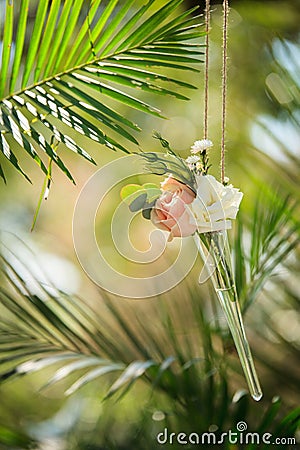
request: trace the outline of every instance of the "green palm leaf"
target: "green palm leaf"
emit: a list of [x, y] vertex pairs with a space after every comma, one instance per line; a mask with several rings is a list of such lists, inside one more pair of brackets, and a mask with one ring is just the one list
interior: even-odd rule
[[6, 180], [4, 172], [2, 167], [0, 163], [0, 176], [3, 180], [5, 184], [6, 182]]
[[4, 91], [6, 79], [9, 67], [10, 54], [12, 42], [13, 32], [13, 2], [7, 2], [5, 22], [3, 33], [2, 54], [1, 72], [0, 81], [0, 95], [2, 96]]
[[[243, 308], [245, 312], [252, 303], [267, 281], [275, 274], [280, 264], [284, 264], [286, 258], [295, 251], [299, 243], [299, 237], [300, 227], [299, 223], [296, 219], [296, 203], [289, 198], [291, 197], [281, 195], [277, 192], [270, 192], [268, 187], [261, 188], [261, 194], [254, 206], [253, 213], [250, 223], [246, 223], [242, 214], [238, 220], [238, 224], [234, 246], [236, 282], [237, 288], [243, 303]], [[248, 233], [247, 240], [243, 239]]]
[[[66, 394], [70, 395], [78, 389], [99, 377], [112, 373], [120, 372], [107, 394], [107, 398], [119, 392], [123, 395], [141, 376], [153, 385], [163, 390], [167, 389], [168, 383], [173, 383], [173, 364], [179, 362], [182, 376], [187, 379], [193, 372], [196, 360], [186, 364], [186, 356], [194, 356], [189, 344], [182, 349], [174, 334], [174, 325], [170, 315], [166, 328], [165, 342], [170, 340], [171, 346], [170, 350], [175, 356], [170, 355], [159, 344], [149, 328], [136, 316], [136, 327], [133, 327], [126, 314], [109, 299], [105, 299], [109, 314], [115, 319], [112, 323], [89, 307], [83, 300], [73, 298], [58, 291], [54, 286], [41, 284], [28, 272], [24, 263], [7, 250], [0, 257], [2, 275], [14, 289], [14, 293], [2, 284], [0, 291], [1, 314], [0, 321], [0, 381], [5, 381], [38, 371], [50, 366], [60, 366], [44, 385], [44, 389], [69, 377], [74, 374], [73, 384], [66, 389]], [[39, 293], [33, 293], [27, 284], [30, 279], [39, 287]], [[16, 261], [23, 273], [22, 277], [14, 266]], [[198, 313], [201, 309], [197, 301], [197, 305]], [[124, 342], [124, 333], [127, 338]]]
[[[196, 8], [183, 12], [179, 11], [183, 0], [171, 0], [159, 9], [157, 0], [151, 0], [143, 6], [134, 8], [134, 2], [109, 1], [105, 7], [99, 0], [86, 5], [82, 0], [59, 0], [38, 2], [37, 10], [33, 1], [27, 0], [18, 5], [11, 1], [7, 0], [3, 37], [2, 63], [0, 85], [0, 107], [2, 112], [0, 149], [4, 156], [25, 176], [13, 151], [15, 146], [21, 146], [45, 173], [45, 166], [38, 152], [39, 148], [54, 160], [61, 170], [73, 181], [70, 173], [52, 145], [54, 137], [72, 150], [93, 162], [88, 153], [64, 132], [66, 126], [114, 150], [128, 151], [126, 142], [138, 146], [138, 141], [132, 132], [140, 130], [139, 126], [118, 112], [119, 106], [126, 106], [147, 114], [163, 117], [160, 111], [155, 105], [146, 102], [135, 92], [142, 91], [153, 94], [169, 95], [182, 100], [188, 99], [185, 95], [167, 87], [166, 83], [188, 88], [195, 88], [178, 77], [171, 78], [148, 68], [187, 70], [197, 71], [193, 65], [201, 62], [200, 42], [187, 43], [191, 39], [199, 38], [203, 33], [197, 30], [200, 25], [197, 17], [191, 17]], [[29, 23], [31, 16], [35, 17], [34, 24]], [[0, 175], [4, 180], [4, 173], [1, 167]], [[33, 27], [31, 37], [28, 31]]]
[[[212, 326], [210, 314], [206, 317], [205, 309], [199, 297], [200, 289], [187, 284], [179, 296], [166, 304], [163, 300], [152, 303], [154, 310], [144, 309], [137, 313], [138, 306], [120, 304], [104, 298], [110, 314], [103, 314], [103, 307], [94, 310], [84, 301], [67, 295], [57, 290], [54, 286], [37, 282], [39, 294], [33, 293], [27, 284], [32, 277], [22, 261], [4, 248], [6, 252], [1, 254], [1, 274], [4, 278], [0, 288], [1, 313], [0, 318], [0, 383], [15, 379], [52, 367], [55, 372], [43, 383], [42, 390], [59, 383], [64, 383], [65, 394], [70, 395], [89, 383], [97, 381], [101, 377], [115, 377], [110, 382], [106, 397], [125, 395], [140, 378], [151, 386], [153, 394], [163, 393], [160, 400], [163, 405], [163, 398], [171, 402], [175, 417], [192, 429], [198, 424], [199, 430], [206, 430], [212, 419], [221, 428], [230, 416], [234, 425], [245, 417], [251, 405], [245, 391], [236, 394], [231, 401], [222, 352], [219, 345], [215, 346], [215, 335], [225, 332], [216, 323]], [[272, 218], [259, 236], [260, 242], [259, 247], [264, 249], [270, 240], [268, 230], [273, 224], [287, 223], [284, 217], [290, 207], [282, 208], [282, 202], [277, 201], [277, 211], [271, 206], [265, 217]], [[278, 402], [270, 405], [258, 426], [261, 432], [268, 428], [279, 408]], [[13, 286], [14, 292], [7, 286], [5, 279]], [[290, 433], [291, 437], [295, 430], [291, 428]], [[17, 262], [18, 270], [14, 269]]]

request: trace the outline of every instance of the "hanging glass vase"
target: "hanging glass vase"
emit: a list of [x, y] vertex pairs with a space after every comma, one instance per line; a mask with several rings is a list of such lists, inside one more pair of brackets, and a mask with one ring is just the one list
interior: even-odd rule
[[210, 277], [224, 313], [236, 347], [240, 360], [249, 388], [251, 396], [258, 402], [262, 396], [262, 392], [254, 364], [251, 352], [245, 332], [234, 280], [232, 267], [230, 250], [226, 230], [195, 234], [195, 238], [198, 249], [204, 264], [204, 269], [200, 275], [199, 282], [202, 283]]

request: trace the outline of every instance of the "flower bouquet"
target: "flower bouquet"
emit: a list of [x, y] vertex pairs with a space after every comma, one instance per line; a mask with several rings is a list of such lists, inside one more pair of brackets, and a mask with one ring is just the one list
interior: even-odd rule
[[131, 211], [135, 212], [141, 210], [144, 217], [152, 221], [155, 226], [169, 233], [168, 241], [176, 237], [194, 236], [195, 242], [204, 263], [204, 267], [199, 278], [200, 283], [205, 282], [208, 278], [212, 278], [213, 286], [226, 317], [245, 375], [252, 397], [258, 401], [263, 396], [254, 365], [250, 349], [245, 332], [237, 295], [232, 267], [230, 249], [226, 231], [232, 227], [232, 221], [236, 218], [243, 195], [239, 190], [228, 183], [228, 179], [222, 184], [209, 174], [209, 160], [207, 150], [213, 145], [209, 139], [197, 140], [191, 148], [191, 154], [185, 161], [177, 156], [171, 149], [168, 143], [157, 134], [155, 136], [167, 150], [166, 154], [150, 152], [140, 154], [146, 160], [146, 168], [154, 174], [161, 175], [166, 177], [161, 183], [160, 188], [151, 183], [141, 185], [128, 185], [123, 188], [121, 196], [128, 204]]

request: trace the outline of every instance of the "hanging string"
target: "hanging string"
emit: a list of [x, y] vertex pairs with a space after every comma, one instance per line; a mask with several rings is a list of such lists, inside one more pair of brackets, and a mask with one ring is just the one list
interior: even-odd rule
[[210, 0], [206, 0], [205, 13], [205, 24], [206, 38], [205, 43], [206, 47], [205, 54], [205, 67], [204, 90], [204, 118], [203, 129], [204, 139], [208, 139], [208, 105], [209, 83], [209, 36], [208, 36], [210, 25]]
[[222, 73], [222, 113], [221, 136], [221, 182], [224, 183], [225, 177], [225, 139], [226, 117], [226, 106], [227, 84], [227, 41], [228, 35], [227, 37], [228, 27], [228, 15], [229, 11], [228, 0], [224, 0], [223, 3], [223, 50]]

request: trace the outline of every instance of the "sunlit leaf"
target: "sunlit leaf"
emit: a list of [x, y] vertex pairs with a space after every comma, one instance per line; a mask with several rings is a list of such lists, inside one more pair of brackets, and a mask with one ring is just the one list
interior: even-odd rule
[[[27, 0], [18, 7], [6, 2], [3, 40], [2, 63], [0, 89], [9, 95], [2, 101], [13, 105], [6, 114], [14, 114], [13, 120], [18, 124], [18, 117], [26, 109], [33, 118], [25, 117], [29, 124], [30, 140], [19, 122], [20, 133], [12, 132], [12, 128], [5, 121], [3, 133], [12, 138], [32, 156], [45, 173], [45, 169], [38, 153], [38, 147], [32, 152], [31, 139], [44, 151], [49, 154], [49, 143], [54, 137], [72, 150], [93, 162], [92, 158], [77, 144], [76, 139], [65, 136], [64, 125], [68, 126], [79, 133], [113, 150], [119, 149], [127, 153], [137, 149], [127, 148], [126, 141], [137, 146], [139, 141], [126, 127], [139, 131], [140, 127], [118, 112], [118, 105], [136, 109], [141, 112], [159, 117], [164, 117], [157, 105], [145, 101], [140, 95], [141, 91], [151, 94], [169, 95], [182, 100], [189, 99], [184, 93], [169, 89], [165, 83], [172, 83], [182, 88], [192, 89], [196, 87], [176, 76], [170, 76], [149, 71], [149, 67], [197, 71], [194, 65], [201, 62], [202, 54], [194, 41], [189, 48], [189, 33], [194, 38], [203, 34], [200, 30], [197, 16], [193, 17], [196, 7], [182, 13], [178, 7], [184, 0], [171, 0], [160, 8], [158, 0], [151, 0], [137, 10], [132, 0], [121, 5], [117, 0], [105, 4], [98, 0], [87, 4], [81, 0], [48, 0], [37, 3]], [[18, 22], [14, 52], [10, 52], [13, 39], [13, 21]], [[72, 176], [60, 158], [55, 161], [73, 182]], [[25, 45], [25, 36], [32, 25], [32, 33], [29, 46]], [[16, 169], [23, 173], [11, 151], [10, 160]], [[5, 137], [2, 141], [2, 152], [9, 147], [10, 140]], [[109, 104], [111, 99], [116, 105], [114, 110]], [[132, 95], [133, 88], [139, 95]], [[157, 2], [157, 8], [152, 9]]]
[[131, 363], [122, 374], [111, 387], [107, 395], [110, 396], [123, 387], [128, 383], [132, 383], [137, 379], [141, 377], [145, 372], [146, 370], [156, 364], [152, 361], [136, 361], [132, 363]]
[[123, 369], [125, 365], [114, 363], [116, 364], [111, 364], [100, 367], [97, 368], [90, 371], [86, 374], [80, 378], [66, 391], [66, 395], [70, 395], [83, 386], [99, 377], [104, 375], [115, 371], [119, 371]]

